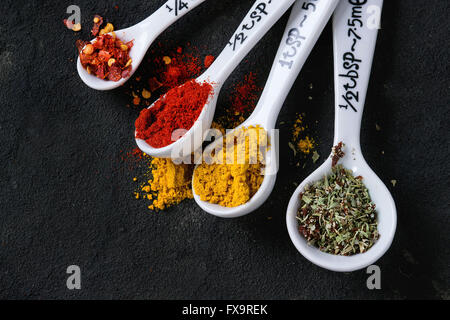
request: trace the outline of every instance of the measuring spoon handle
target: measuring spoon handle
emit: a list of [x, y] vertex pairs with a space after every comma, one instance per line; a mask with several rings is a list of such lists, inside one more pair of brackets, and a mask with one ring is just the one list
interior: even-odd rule
[[260, 122], [267, 125], [267, 128], [274, 128], [280, 110], [299, 73], [323, 30], [329, 20], [339, 1], [337, 0], [298, 0], [293, 8], [281, 42], [273, 65], [263, 92], [254, 113]]
[[253, 47], [256, 45], [266, 32], [273, 26], [296, 0], [257, 0], [252, 7], [238, 28], [233, 35], [225, 48], [210, 67], [199, 79], [200, 81], [205, 80], [209, 80], [221, 86], [232, 72]]
[[150, 16], [141, 22], [136, 26], [143, 27], [141, 28], [152, 35], [151, 39], [155, 38], [171, 25], [186, 14], [202, 3], [207, 0], [169, 0], [164, 4], [156, 11]]
[[335, 11], [333, 23], [334, 68], [335, 78], [335, 128], [334, 145], [341, 141], [350, 146], [360, 151], [360, 136], [361, 122], [374, 54], [381, 15], [383, 0], [342, 0]]

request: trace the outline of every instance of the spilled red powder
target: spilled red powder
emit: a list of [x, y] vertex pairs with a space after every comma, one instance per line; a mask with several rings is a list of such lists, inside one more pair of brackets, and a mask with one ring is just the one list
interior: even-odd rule
[[182, 85], [169, 90], [161, 99], [157, 100], [152, 108], [142, 110], [138, 118], [135, 123], [137, 133], [136, 138], [145, 140], [150, 145], [155, 148], [161, 148], [169, 145], [182, 136], [172, 139], [172, 135], [176, 129], [182, 129], [189, 130], [193, 125], [199, 116], [209, 98], [213, 93], [213, 86], [207, 82], [199, 83], [193, 79], [191, 80]]
[[158, 80], [162, 85], [163, 87], [170, 88], [180, 85], [191, 79], [200, 73], [202, 69], [201, 64], [198, 57], [190, 53], [182, 53], [182, 48], [178, 47], [172, 55], [171, 59], [171, 63], [167, 65], [162, 61], [163, 57], [160, 56], [155, 58], [153, 63], [157, 66], [156, 73], [159, 79]]
[[251, 72], [245, 76], [243, 81], [234, 86], [232, 95], [230, 96], [231, 110], [238, 113], [247, 113], [248, 111], [252, 111], [258, 99], [260, 91], [263, 89], [258, 87], [256, 83], [256, 74]]
[[209, 55], [205, 57], [204, 64], [205, 68], [209, 68], [211, 66], [215, 59], [214, 56], [210, 55]]

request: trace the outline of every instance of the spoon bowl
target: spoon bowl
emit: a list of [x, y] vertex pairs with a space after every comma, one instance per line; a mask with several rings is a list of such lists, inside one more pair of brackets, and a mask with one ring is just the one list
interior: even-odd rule
[[[271, 145], [265, 156], [265, 169], [264, 178], [258, 190], [247, 203], [234, 207], [225, 207], [217, 204], [213, 204], [206, 201], [202, 201], [199, 195], [193, 189], [194, 199], [199, 206], [205, 211], [213, 215], [224, 218], [234, 218], [242, 216], [254, 211], [260, 207], [264, 203], [271, 193], [275, 184], [277, 175], [276, 175], [278, 163], [278, 159], [277, 146], [270, 141]], [[241, 128], [258, 125], [261, 127], [265, 128], [265, 126], [261, 125], [256, 118], [250, 118], [235, 129], [227, 134], [231, 134]], [[211, 151], [219, 145], [223, 144], [223, 137], [216, 140], [205, 148], [205, 154], [211, 154]], [[194, 177], [193, 175], [192, 185], [194, 186]], [[275, 140], [277, 139], [269, 139], [269, 141]], [[199, 166], [197, 165], [194, 170]]]
[[[165, 29], [205, 0], [186, 0], [188, 5], [173, 11], [174, 2], [169, 0], [148, 18], [131, 27], [115, 31], [116, 36], [124, 42], [133, 41], [133, 47], [130, 49], [129, 54], [132, 61], [132, 69], [129, 76], [116, 82], [97, 78], [95, 75], [90, 74], [83, 67], [78, 56], [77, 63], [77, 71], [82, 81], [88, 86], [93, 89], [102, 91], [114, 89], [124, 84], [134, 73], [138, 68], [151, 44]], [[95, 38], [91, 42], [95, 42]]]
[[[194, 125], [179, 139], [167, 146], [159, 148], [152, 147], [145, 140], [141, 139], [135, 138], [137, 144], [140, 150], [152, 156], [162, 158], [172, 158], [174, 159], [183, 158], [190, 155], [193, 150], [197, 150], [201, 148], [204, 139], [203, 138], [205, 133], [211, 126], [218, 97], [217, 91], [221, 88], [214, 85], [214, 92], [212, 95], [210, 100], [206, 103]], [[155, 101], [148, 109], [152, 108], [156, 102]]]
[[[111, 90], [121, 86], [130, 79], [142, 61], [150, 45], [154, 41], [153, 35], [141, 29], [142, 28], [138, 25], [126, 29], [115, 31], [116, 36], [125, 43], [133, 40], [133, 47], [129, 50], [129, 55], [132, 60], [132, 68], [129, 76], [125, 78], [122, 78], [118, 81], [113, 81], [101, 79], [92, 74], [89, 74], [86, 69], [82, 66], [79, 55], [77, 59], [77, 70], [80, 77], [85, 84], [91, 88], [100, 91]], [[92, 43], [96, 42], [94, 38], [91, 42]]]
[[388, 250], [393, 240], [395, 233], [397, 220], [395, 203], [390, 193], [385, 185], [366, 163], [360, 151], [354, 151], [352, 153], [346, 152], [346, 155], [338, 162], [346, 168], [352, 170], [354, 175], [363, 177], [363, 182], [369, 191], [372, 201], [376, 204], [378, 227], [380, 237], [373, 246], [367, 252], [350, 256], [343, 256], [335, 255], [323, 252], [307, 243], [306, 239], [301, 235], [298, 229], [298, 221], [296, 217], [300, 202], [299, 196], [306, 186], [320, 180], [325, 176], [331, 174], [331, 157], [328, 159], [299, 185], [293, 194], [289, 202], [286, 219], [287, 227], [289, 235], [294, 245], [303, 256], [315, 264], [322, 267], [333, 271], [344, 272], [348, 272], [358, 270], [368, 266], [375, 262]]

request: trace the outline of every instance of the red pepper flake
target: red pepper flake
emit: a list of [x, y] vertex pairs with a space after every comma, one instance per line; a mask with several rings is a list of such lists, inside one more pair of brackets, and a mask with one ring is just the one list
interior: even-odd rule
[[140, 103], [140, 97], [136, 96], [135, 98], [134, 96], [133, 103], [135, 105], [139, 105]]
[[209, 55], [205, 57], [204, 64], [205, 68], [209, 68], [211, 66], [215, 59], [215, 57], [211, 55]]
[[90, 42], [82, 40], [78, 39], [80, 40], [77, 40], [75, 44], [79, 53], [81, 53], [81, 52], [86, 45], [90, 43]]
[[94, 24], [92, 29], [91, 32], [93, 36], [97, 36], [99, 32], [100, 28], [103, 23], [103, 17], [102, 17], [99, 15], [95, 15], [93, 20]]
[[[153, 107], [149, 109], [143, 109], [135, 123], [137, 133], [136, 138], [145, 140], [151, 147], [159, 148], [164, 147], [169, 145], [184, 135], [177, 131], [179, 129], [189, 130], [193, 125], [199, 116], [209, 98], [213, 93], [213, 86], [207, 82], [199, 83], [194, 79], [192, 79], [181, 86], [176, 87], [168, 91], [165, 96], [156, 101]], [[175, 132], [179, 133], [174, 140], [173, 137]]]
[[[337, 144], [337, 145], [333, 147], [332, 163], [332, 167], [335, 167], [338, 162], [345, 154], [342, 150], [342, 149], [344, 145], [342, 141]], [[345, 171], [342, 173], [345, 174]]]
[[118, 81], [122, 78], [129, 77], [131, 72], [131, 59], [129, 55], [129, 50], [133, 47], [133, 42], [131, 41], [125, 44], [126, 50], [122, 49], [124, 43], [119, 39], [107, 34], [97, 37], [92, 44], [87, 44], [83, 49], [79, 49], [82, 43], [78, 41], [77, 46], [79, 50], [80, 60], [84, 68], [101, 79], [106, 79], [113, 81]]

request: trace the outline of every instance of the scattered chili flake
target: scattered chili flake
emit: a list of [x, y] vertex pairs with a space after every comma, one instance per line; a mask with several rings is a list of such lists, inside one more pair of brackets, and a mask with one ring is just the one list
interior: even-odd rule
[[92, 43], [88, 43], [84, 48], [80, 49], [82, 42], [77, 42], [77, 47], [79, 51], [80, 59], [81, 63], [86, 70], [101, 79], [106, 79], [113, 81], [118, 81], [129, 76], [131, 71], [131, 60], [129, 56], [129, 51], [133, 45], [132, 41], [126, 43], [127, 48], [126, 52], [120, 49], [123, 42], [119, 39], [107, 34], [97, 37]]
[[99, 32], [100, 28], [100, 27], [103, 23], [103, 18], [99, 15], [95, 15], [93, 20], [94, 24], [92, 29], [91, 32], [93, 36], [97, 36]]
[[[111, 23], [107, 23], [107, 24], [104, 28], [100, 30], [100, 36], [108, 33], [112, 33], [114, 31], [114, 27]], [[115, 39], [115, 36], [114, 37]]]
[[333, 147], [332, 163], [332, 167], [335, 167], [338, 162], [345, 154], [342, 150], [343, 146], [344, 146], [343, 142], [339, 142], [336, 146]]
[[140, 103], [140, 98], [136, 96], [135, 98], [134, 96], [133, 103], [135, 105], [139, 105]]
[[77, 23], [73, 25], [72, 30], [76, 32], [80, 31], [81, 29], [81, 24], [79, 23]]
[[215, 59], [215, 57], [211, 55], [207, 55], [205, 58], [204, 63], [205, 68], [209, 68], [211, 66]]

